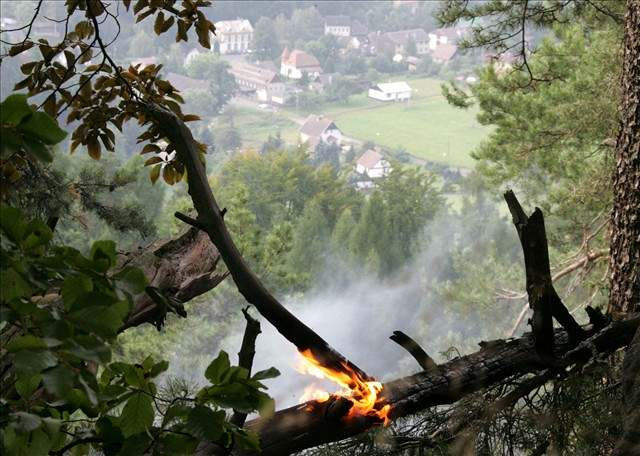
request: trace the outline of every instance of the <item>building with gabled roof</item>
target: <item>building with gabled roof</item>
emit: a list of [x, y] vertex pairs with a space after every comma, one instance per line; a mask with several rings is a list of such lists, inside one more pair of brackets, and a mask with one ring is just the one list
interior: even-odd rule
[[441, 44], [434, 49], [431, 53], [432, 60], [437, 63], [445, 64], [450, 61], [454, 57], [457, 52], [458, 48], [455, 44]]
[[428, 32], [429, 45], [429, 49], [433, 51], [440, 45], [451, 44], [455, 45], [470, 32], [470, 28], [466, 27], [444, 27]]
[[355, 170], [358, 174], [365, 175], [372, 179], [384, 177], [388, 175], [392, 170], [390, 163], [377, 151], [372, 149], [369, 149], [364, 152], [362, 156], [357, 160]]
[[216, 31], [213, 40], [217, 44], [220, 54], [239, 54], [249, 52], [253, 39], [253, 28], [249, 20], [239, 18], [235, 20], [221, 21], [215, 22]]
[[332, 119], [321, 115], [320, 116], [311, 114], [307, 117], [304, 122], [299, 131], [300, 135], [300, 142], [308, 144], [313, 150], [321, 142], [329, 144], [341, 145], [343, 135], [341, 131], [336, 125]]
[[351, 30], [352, 22], [350, 17], [346, 15], [332, 15], [324, 17], [324, 35], [332, 35], [340, 37], [347, 37], [351, 36]]
[[322, 71], [320, 64], [316, 57], [308, 53], [301, 50], [295, 49], [292, 52], [285, 48], [281, 56], [281, 61], [280, 74], [291, 79], [301, 79], [305, 72], [309, 77], [313, 78], [317, 77]]
[[278, 73], [269, 68], [265, 68], [261, 66], [244, 62], [233, 61], [229, 72], [233, 75], [239, 88], [241, 93], [255, 93], [256, 97], [259, 101], [281, 104], [285, 104], [285, 86]]
[[397, 81], [399, 82], [379, 83], [370, 88], [367, 95], [371, 98], [382, 101], [404, 101], [411, 98], [412, 90], [410, 86], [404, 81]]

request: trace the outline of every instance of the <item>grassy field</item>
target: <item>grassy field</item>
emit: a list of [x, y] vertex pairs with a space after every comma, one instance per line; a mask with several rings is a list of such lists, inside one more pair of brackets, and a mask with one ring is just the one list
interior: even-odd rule
[[242, 139], [243, 147], [256, 148], [260, 147], [267, 139], [269, 135], [274, 136], [279, 130], [282, 137], [287, 143], [296, 143], [298, 139], [298, 127], [296, 123], [279, 113], [268, 112], [246, 107], [234, 107], [234, 123], [239, 130]]
[[[404, 147], [411, 155], [431, 161], [446, 163], [454, 166], [473, 167], [474, 163], [469, 154], [488, 133], [491, 129], [479, 125], [475, 118], [476, 109], [462, 110], [450, 106], [441, 94], [440, 87], [441, 81], [430, 79], [405, 79], [414, 90], [412, 98], [408, 103], [387, 103], [370, 99], [364, 93], [350, 98], [349, 104], [325, 104], [320, 107], [321, 112], [333, 118], [340, 129], [348, 136], [362, 140], [368, 140], [390, 148]], [[308, 113], [292, 110], [291, 113], [300, 116]]]

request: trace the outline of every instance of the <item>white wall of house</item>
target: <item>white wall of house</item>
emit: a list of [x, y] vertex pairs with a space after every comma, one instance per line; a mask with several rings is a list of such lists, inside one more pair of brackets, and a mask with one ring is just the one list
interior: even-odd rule
[[324, 34], [326, 35], [330, 35], [346, 37], [350, 36], [351, 32], [351, 27], [349, 26], [330, 26], [325, 24], [324, 30]]
[[317, 71], [310, 72], [285, 63], [281, 63], [280, 74], [287, 77], [291, 79], [301, 79], [304, 71], [312, 79], [317, 77], [320, 73]]
[[219, 44], [219, 50], [221, 54], [234, 54], [245, 53], [249, 51], [253, 37], [253, 33], [247, 32], [241, 33], [222, 33], [217, 37]]
[[384, 101], [399, 101], [408, 100], [411, 96], [411, 91], [385, 92], [370, 88], [368, 94], [369, 97], [377, 100]]
[[361, 164], [357, 164], [356, 168], [356, 172], [360, 174], [365, 174], [372, 179], [384, 177], [390, 173], [392, 169], [389, 162], [385, 160], [380, 160], [371, 167], [367, 168]]
[[341, 144], [343, 136], [342, 133], [339, 129], [335, 128], [336, 129], [330, 129], [324, 130], [326, 131], [321, 134], [321, 137], [322, 141], [327, 142], [330, 137], [334, 137], [336, 142], [339, 146]]
[[436, 49], [438, 45], [443, 44], [448, 44], [448, 38], [449, 37], [440, 35], [433, 33], [429, 33], [428, 36], [429, 36], [429, 40], [428, 47], [431, 51]]

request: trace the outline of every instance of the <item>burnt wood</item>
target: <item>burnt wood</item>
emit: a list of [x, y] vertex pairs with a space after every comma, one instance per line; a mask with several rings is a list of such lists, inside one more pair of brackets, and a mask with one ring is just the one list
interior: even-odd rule
[[533, 310], [533, 316], [531, 321], [532, 329], [535, 339], [535, 349], [543, 362], [552, 364], [554, 351], [553, 322], [553, 317], [565, 328], [572, 343], [576, 343], [584, 339], [585, 335], [582, 329], [571, 315], [553, 287], [551, 274], [547, 241], [543, 213], [539, 208], [535, 208], [534, 212], [528, 217], [524, 211], [513, 191], [509, 190], [504, 195], [520, 240], [524, 256], [526, 279], [526, 288], [530, 306]]
[[431, 372], [437, 371], [438, 367], [436, 363], [416, 341], [403, 332], [398, 330], [393, 333], [389, 338], [409, 352], [422, 368], [424, 371]]
[[[475, 353], [454, 359], [439, 366], [439, 373], [423, 372], [385, 383], [382, 395], [391, 407], [389, 418], [396, 419], [417, 413], [429, 407], [453, 403], [468, 395], [517, 375], [540, 373], [544, 377], [545, 368], [541, 366], [535, 350], [535, 340], [531, 332], [518, 339], [494, 341]], [[374, 419], [347, 417], [338, 421], [327, 418], [326, 404], [312, 401], [279, 411], [270, 419], [259, 419], [247, 422], [245, 428], [259, 432], [263, 456], [283, 456], [322, 444], [341, 440], [359, 434], [382, 424]], [[630, 343], [636, 330], [640, 324], [640, 314], [626, 320], [614, 321], [598, 332], [590, 325], [583, 329], [588, 338], [576, 346], [572, 343], [566, 330], [554, 329], [555, 368], [562, 369], [577, 363], [585, 363], [595, 354], [607, 355]], [[236, 454], [252, 454], [245, 451]]]

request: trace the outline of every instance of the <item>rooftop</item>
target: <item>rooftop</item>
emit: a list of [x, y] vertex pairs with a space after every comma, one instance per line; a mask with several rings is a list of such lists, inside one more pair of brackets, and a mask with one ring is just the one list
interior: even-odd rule
[[341, 26], [339, 27], [351, 26], [351, 18], [346, 15], [331, 15], [324, 18], [325, 22], [325, 26], [332, 27], [336, 27]]
[[412, 91], [411, 87], [409, 86], [407, 82], [403, 81], [396, 81], [398, 82], [380, 83], [376, 84], [373, 88], [386, 93], [394, 93], [401, 92]]
[[175, 73], [168, 73], [166, 78], [176, 89], [180, 91], [191, 90], [208, 90], [208, 85], [207, 81], [203, 80], [195, 79], [182, 75]]
[[337, 129], [332, 119], [322, 116], [315, 115], [311, 114], [313, 115], [309, 115], [300, 129], [300, 133], [304, 134], [311, 137], [318, 137], [324, 132], [332, 126]]
[[249, 20], [239, 18], [235, 20], [221, 21], [215, 22], [216, 34], [223, 33], [235, 33], [252, 32], [253, 28]]
[[316, 68], [320, 69], [320, 64], [316, 57], [312, 55], [301, 50], [295, 49], [293, 51], [289, 52], [287, 48], [284, 49], [281, 59], [282, 63], [288, 64], [297, 68]]
[[424, 41], [428, 41], [428, 36], [426, 32], [421, 28], [415, 29], [403, 30], [392, 32], [387, 32], [385, 35], [392, 41], [397, 44], [406, 44], [409, 39], [413, 39], [415, 42]]
[[383, 156], [378, 152], [372, 149], [368, 149], [357, 161], [357, 164], [364, 167], [366, 169], [370, 169], [372, 168], [383, 159]]
[[453, 44], [442, 44], [438, 46], [432, 52], [432, 58], [435, 60], [444, 61], [448, 61], [453, 58], [457, 51], [457, 46]]

